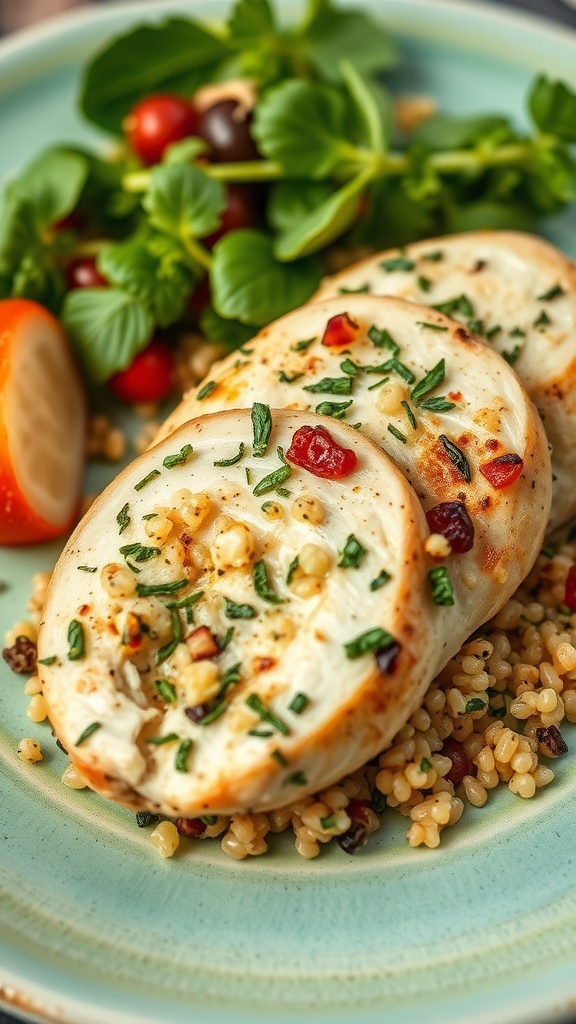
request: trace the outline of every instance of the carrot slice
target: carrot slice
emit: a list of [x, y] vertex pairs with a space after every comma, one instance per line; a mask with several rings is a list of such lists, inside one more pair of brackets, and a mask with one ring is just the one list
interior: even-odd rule
[[63, 534], [73, 525], [79, 505], [83, 472], [86, 425], [85, 399], [81, 381], [65, 336], [57, 320], [42, 306], [29, 300], [15, 298], [0, 301], [0, 544], [19, 545], [43, 541]]

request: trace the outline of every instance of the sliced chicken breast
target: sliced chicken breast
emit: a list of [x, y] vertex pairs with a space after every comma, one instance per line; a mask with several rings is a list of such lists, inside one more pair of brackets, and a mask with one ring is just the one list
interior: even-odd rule
[[[437, 664], [439, 621], [428, 582], [427, 521], [411, 487], [386, 455], [351, 426], [307, 412], [273, 411], [258, 403], [253, 409], [228, 411], [190, 421], [127, 468], [96, 501], [71, 538], [56, 567], [45, 603], [39, 639], [39, 670], [53, 728], [75, 764], [96, 791], [127, 806], [186, 816], [274, 808], [337, 780], [381, 750], [418, 705]], [[457, 608], [453, 617], [468, 616], [468, 609]]]
[[393, 295], [439, 307], [451, 317], [465, 323], [511, 363], [540, 413], [552, 449], [553, 489], [550, 531], [576, 514], [576, 295], [576, 266], [553, 246], [536, 237], [518, 232], [479, 231], [424, 241], [372, 256], [325, 280], [312, 302], [366, 288], [370, 293]]

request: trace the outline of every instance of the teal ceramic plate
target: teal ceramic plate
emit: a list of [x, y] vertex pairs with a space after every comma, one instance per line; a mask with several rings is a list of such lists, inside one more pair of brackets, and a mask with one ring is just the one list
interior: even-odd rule
[[[407, 848], [404, 819], [390, 814], [367, 848], [349, 858], [335, 846], [310, 863], [298, 858], [287, 835], [276, 837], [269, 856], [240, 863], [230, 862], [216, 844], [193, 844], [167, 862], [151, 848], [147, 831], [135, 828], [134, 816], [84, 791], [68, 791], [59, 781], [65, 762], [44, 725], [32, 725], [26, 717], [23, 687], [6, 669], [0, 669], [0, 995], [6, 1006], [33, 1019], [68, 1024], [251, 1024], [255, 1021], [319, 1024], [344, 1020], [361, 1024], [482, 1024], [522, 1024], [565, 1019], [576, 1007], [576, 738], [568, 732], [571, 754], [558, 763], [555, 784], [525, 803], [503, 787], [483, 810], [466, 809], [464, 821], [435, 851]], [[470, 4], [415, 0], [363, 0], [381, 15], [399, 40], [404, 57], [399, 87], [433, 94], [450, 112], [507, 111], [521, 121], [523, 96], [533, 72], [542, 70], [576, 84], [576, 36], [537, 21]], [[49, 141], [91, 137], [73, 109], [80, 62], [104, 37], [143, 17], [185, 5], [159, 3], [99, 7], [0, 44], [0, 173], [5, 176]], [[0, 633], [24, 613], [32, 572], [53, 565], [55, 547], [0, 551], [0, 576], [9, 586], [0, 596]], [[16, 744], [23, 735], [37, 736], [46, 751], [43, 764], [29, 767], [15, 757]], [[568, 215], [550, 225], [549, 236], [576, 257], [576, 218]], [[223, 6], [207, 2], [187, 5], [200, 14], [218, 16]], [[92, 478], [87, 484], [92, 491], [105, 480]]]

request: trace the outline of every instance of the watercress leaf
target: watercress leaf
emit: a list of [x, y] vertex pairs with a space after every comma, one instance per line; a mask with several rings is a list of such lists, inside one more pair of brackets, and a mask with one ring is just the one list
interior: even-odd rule
[[369, 13], [357, 10], [336, 8], [331, 2], [322, 2], [314, 5], [299, 40], [308, 60], [318, 75], [329, 81], [337, 81], [340, 76], [340, 60], [349, 59], [361, 73], [368, 74], [391, 67], [396, 61], [396, 51], [388, 33], [379, 19], [371, 17]]
[[369, 175], [360, 174], [333, 193], [307, 215], [295, 220], [289, 228], [277, 238], [274, 248], [276, 257], [282, 261], [290, 261], [317, 252], [325, 247], [345, 232], [356, 221], [364, 190], [369, 180]]
[[438, 114], [421, 123], [414, 131], [411, 136], [411, 140], [429, 147], [433, 150], [445, 150], [467, 148], [496, 135], [502, 141], [513, 136], [507, 119], [496, 115], [479, 115], [466, 117]]
[[[555, 211], [559, 204], [565, 204], [573, 202], [576, 197], [576, 162], [568, 147], [561, 144], [552, 149], [545, 146], [535, 147], [534, 159], [530, 163], [530, 180], [529, 185], [530, 195], [542, 212], [546, 213]], [[536, 175], [537, 183], [533, 180]]]
[[296, 79], [289, 80], [269, 90], [262, 98], [255, 110], [252, 133], [263, 156], [280, 163], [288, 176], [317, 179], [327, 178], [341, 165], [357, 156], [356, 150], [349, 141], [349, 110], [342, 94], [332, 87]]
[[224, 184], [211, 179], [198, 167], [185, 164], [158, 166], [152, 173], [148, 190], [143, 200], [143, 205], [149, 217], [150, 223], [161, 231], [181, 241], [184, 246], [189, 239], [205, 236], [216, 229], [226, 204]]
[[269, 0], [238, 0], [233, 9], [228, 19], [227, 26], [231, 43], [239, 43], [243, 48], [248, 42], [257, 41], [260, 36], [274, 32], [275, 26], [273, 12]]
[[258, 332], [258, 327], [254, 325], [246, 325], [235, 319], [230, 319], [219, 316], [211, 305], [202, 310], [199, 323], [202, 334], [209, 340], [224, 345], [230, 349], [236, 349], [248, 342]]
[[541, 131], [555, 135], [568, 142], [576, 142], [576, 94], [564, 83], [560, 81], [552, 81], [544, 75], [540, 75], [535, 80], [531, 88], [528, 98], [528, 108], [534, 122]]
[[0, 213], [0, 296], [26, 297], [37, 301], [58, 313], [65, 288], [65, 282], [56, 259], [45, 245], [37, 221], [35, 208], [29, 199], [12, 192], [4, 194], [2, 209]]
[[112, 285], [127, 292], [148, 306], [156, 323], [166, 327], [177, 320], [182, 314], [194, 283], [194, 276], [189, 268], [184, 265], [186, 257], [179, 245], [171, 238], [144, 230], [121, 242], [105, 246], [98, 257], [98, 268]]
[[322, 268], [320, 262], [310, 257], [287, 264], [279, 263], [274, 256], [272, 238], [264, 233], [253, 229], [243, 229], [227, 233], [214, 247], [211, 274], [211, 285], [214, 308], [221, 317], [238, 319], [245, 324], [263, 325], [305, 302], [317, 288], [322, 275]]
[[61, 147], [52, 147], [42, 152], [20, 172], [17, 179], [9, 185], [8, 192], [26, 199], [33, 210], [36, 223], [40, 229], [48, 227], [68, 215], [76, 206], [89, 173], [89, 162], [81, 153]]
[[208, 145], [203, 139], [193, 136], [182, 139], [167, 146], [163, 156], [162, 163], [168, 165], [183, 163], [193, 163], [197, 157], [208, 149]]
[[406, 194], [400, 181], [380, 178], [369, 186], [367, 192], [367, 207], [370, 214], [359, 219], [352, 230], [350, 237], [352, 243], [366, 244], [378, 249], [404, 245], [414, 240], [434, 236], [437, 226], [433, 207], [428, 203], [424, 204], [415, 200]]
[[309, 216], [319, 206], [333, 195], [334, 191], [333, 185], [326, 181], [299, 181], [287, 180], [274, 183], [270, 186], [267, 204], [267, 220], [271, 227], [281, 233], [292, 229], [299, 220]]
[[105, 381], [114, 373], [129, 366], [135, 355], [147, 345], [153, 333], [154, 320], [146, 305], [126, 292], [113, 288], [79, 289], [67, 293], [62, 310], [62, 319], [64, 327], [88, 375], [97, 382]]
[[32, 253], [39, 247], [40, 241], [36, 222], [34, 206], [29, 200], [14, 192], [6, 190], [3, 196], [2, 206], [0, 212], [0, 275], [10, 280], [26, 253]]
[[351, 61], [347, 59], [341, 62], [341, 73], [346, 87], [353, 102], [357, 116], [357, 124], [359, 128], [359, 142], [375, 152], [384, 153], [388, 148], [393, 128], [393, 105], [388, 93], [376, 82], [370, 81], [366, 76], [362, 75]]
[[446, 231], [453, 232], [472, 231], [486, 228], [508, 230], [519, 230], [530, 231], [534, 229], [535, 215], [528, 203], [517, 202], [513, 203], [509, 201], [503, 202], [492, 201], [488, 199], [462, 204], [446, 205], [444, 225]]
[[192, 19], [174, 17], [154, 25], [142, 25], [112, 40], [98, 52], [86, 69], [81, 88], [80, 104], [83, 114], [91, 121], [109, 132], [122, 134], [122, 121], [139, 99], [156, 92], [172, 92], [187, 96], [211, 78], [219, 63], [228, 53], [227, 41]]

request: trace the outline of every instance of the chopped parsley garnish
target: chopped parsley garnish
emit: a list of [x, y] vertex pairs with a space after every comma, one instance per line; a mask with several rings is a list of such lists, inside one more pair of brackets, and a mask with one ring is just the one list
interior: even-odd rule
[[340, 368], [342, 372], [352, 377], [357, 376], [358, 369], [362, 369], [350, 359], [348, 357], [340, 363]]
[[352, 533], [348, 537], [343, 548], [338, 566], [344, 568], [359, 568], [363, 559], [366, 554], [366, 550]]
[[292, 346], [291, 345], [291, 350], [297, 352], [302, 351], [306, 351], [313, 343], [316, 339], [316, 337], [312, 337], [301, 341]]
[[255, 457], [263, 457], [269, 440], [272, 428], [272, 420], [269, 406], [261, 403], [256, 402], [252, 405], [251, 414], [251, 418], [253, 430], [253, 453]]
[[380, 627], [376, 627], [364, 632], [354, 639], [344, 644], [344, 649], [347, 657], [352, 660], [382, 648], [386, 649], [394, 643], [394, 639], [390, 633]]
[[488, 341], [492, 341], [497, 335], [501, 333], [502, 329], [500, 325], [495, 325], [486, 331], [485, 336]]
[[303, 692], [298, 692], [294, 697], [288, 707], [292, 712], [299, 715], [306, 709], [310, 702], [310, 697]]
[[291, 491], [285, 488], [281, 487], [277, 487], [275, 493], [281, 497], [287, 498], [291, 496]]
[[446, 326], [430, 322], [422, 321], [415, 322], [420, 326], [427, 329], [443, 332], [448, 331], [448, 327]]
[[160, 746], [180, 740], [179, 734], [173, 732], [168, 734], [160, 735], [148, 738], [146, 742], [151, 745]]
[[501, 353], [503, 357], [509, 365], [513, 365], [517, 360], [521, 352], [521, 348], [519, 344], [516, 344], [512, 350], [504, 351]]
[[271, 757], [274, 758], [281, 767], [287, 767], [288, 762], [283, 753], [278, 749], [276, 749], [271, 752]]
[[271, 738], [274, 734], [274, 730], [270, 729], [256, 728], [248, 730], [248, 735], [258, 738]]
[[414, 261], [404, 256], [400, 255], [380, 262], [380, 267], [387, 272], [404, 271], [409, 271], [414, 269], [415, 265]]
[[308, 779], [303, 771], [295, 771], [288, 776], [285, 781], [283, 785], [299, 785], [297, 786], [307, 785]]
[[218, 640], [218, 645], [221, 653], [222, 652], [227, 649], [231, 641], [235, 631], [235, 626], [229, 626], [224, 636], [221, 640]]
[[67, 634], [67, 639], [69, 647], [67, 656], [70, 661], [80, 660], [84, 657], [85, 651], [85, 641], [83, 624], [74, 618], [69, 624]]
[[200, 401], [210, 396], [213, 392], [217, 386], [217, 382], [213, 381], [209, 381], [204, 385], [196, 395], [196, 399]]
[[121, 546], [119, 551], [126, 558], [132, 558], [135, 562], [140, 563], [145, 562], [160, 554], [160, 548], [154, 547], [147, 547], [137, 543]]
[[256, 592], [260, 598], [270, 603], [277, 604], [284, 603], [284, 600], [276, 595], [269, 585], [267, 569], [264, 560], [258, 560], [253, 567], [253, 582]]
[[328, 416], [340, 420], [344, 418], [347, 409], [354, 403], [352, 399], [348, 401], [339, 403], [327, 401], [321, 403], [314, 409], [317, 414]]
[[420, 768], [420, 772], [428, 774], [432, 767], [432, 763], [427, 757], [422, 757], [419, 768]]
[[352, 379], [348, 376], [336, 378], [325, 377], [319, 380], [315, 384], [304, 386], [304, 390], [311, 393], [347, 395], [351, 394], [352, 388]]
[[537, 297], [538, 301], [550, 301], [565, 294], [562, 286], [558, 284], [542, 294]]
[[179, 452], [165, 457], [163, 461], [163, 465], [166, 469], [170, 469], [184, 465], [193, 453], [193, 448], [191, 444], [186, 444], [181, 448]]
[[286, 584], [289, 586], [299, 565], [299, 557], [300, 556], [296, 555], [291, 562], [288, 568], [286, 579]]
[[238, 604], [224, 597], [224, 613], [228, 618], [235, 619], [250, 619], [256, 617], [257, 613], [255, 608], [248, 604]]
[[419, 404], [419, 408], [430, 411], [441, 412], [445, 412], [455, 408], [455, 403], [448, 401], [443, 397], [438, 397], [436, 398], [426, 399]]
[[526, 333], [523, 329], [518, 326], [516, 326], [508, 332], [508, 336], [512, 338], [521, 337], [525, 337]]
[[533, 327], [537, 329], [543, 328], [547, 326], [552, 322], [546, 311], [542, 310], [538, 318], [533, 321]]
[[152, 480], [161, 475], [161, 471], [157, 469], [154, 469], [135, 485], [134, 486], [134, 490], [139, 491], [148, 485]]
[[264, 721], [268, 722], [275, 729], [283, 735], [288, 735], [290, 731], [289, 727], [277, 716], [272, 712], [256, 693], [252, 693], [246, 698], [245, 703], [250, 708]]
[[486, 706], [482, 698], [478, 697], [473, 697], [467, 701], [465, 708], [465, 714], [486, 710]]
[[48, 667], [54, 665], [58, 660], [56, 654], [42, 659], [37, 659], [37, 663]]
[[444, 382], [445, 376], [445, 360], [441, 359], [415, 386], [410, 392], [410, 396], [415, 403], [419, 404], [426, 394], [433, 390]]
[[249, 355], [253, 354], [254, 350], [248, 348], [244, 345], [237, 350], [240, 352], [244, 355]]
[[129, 514], [129, 503], [127, 502], [122, 508], [116, 517], [116, 521], [118, 525], [120, 535], [127, 528], [131, 521], [131, 518]]
[[402, 443], [405, 444], [407, 443], [407, 439], [405, 435], [392, 424], [388, 424], [387, 429], [394, 437]]
[[152, 512], [150, 513], [145, 514], [142, 516], [142, 520], [150, 520], [158, 516], [158, 512]]
[[167, 603], [167, 607], [171, 609], [181, 609], [184, 611], [187, 624], [193, 624], [194, 620], [193, 608], [196, 604], [204, 595], [204, 591], [200, 591], [186, 596], [176, 601]]
[[447, 567], [440, 566], [429, 570], [428, 574], [433, 600], [436, 605], [445, 606], [451, 606], [455, 603], [453, 586], [449, 577]]
[[452, 317], [458, 314], [466, 318], [474, 318], [474, 309], [466, 294], [462, 294], [439, 304], [435, 304], [433, 308], [446, 315]]
[[400, 376], [410, 385], [414, 383], [416, 378], [412, 371], [401, 362], [394, 357], [377, 368], [371, 368], [366, 372], [395, 372]]
[[323, 829], [326, 830], [333, 828], [335, 825], [335, 816], [332, 812], [331, 814], [324, 817], [320, 818], [320, 823]]
[[441, 433], [439, 440], [448, 456], [453, 464], [460, 473], [465, 482], [469, 483], [471, 480], [471, 474], [468, 462], [463, 452], [448, 438]]
[[341, 294], [352, 294], [369, 293], [371, 290], [369, 283], [365, 283], [365, 284], [359, 287], [355, 288], [348, 288], [344, 286], [340, 286], [337, 291]]
[[368, 329], [368, 336], [375, 346], [379, 348], [384, 348], [391, 351], [395, 357], [400, 351], [400, 347], [393, 339], [386, 329], [380, 329], [373, 325]]
[[417, 429], [417, 424], [416, 419], [412, 410], [408, 402], [403, 400], [400, 405], [404, 408], [408, 420], [413, 429]]
[[250, 485], [251, 483], [251, 471], [249, 467], [245, 467], [245, 472], [247, 484]]
[[475, 319], [467, 321], [466, 325], [469, 330], [473, 333], [480, 336], [484, 335], [484, 324], [483, 320]]
[[95, 721], [85, 728], [76, 741], [75, 746], [77, 747], [84, 743], [87, 740], [97, 731], [102, 727], [102, 723]]
[[188, 585], [188, 580], [184, 578], [169, 583], [148, 585], [140, 584], [136, 584], [136, 592], [138, 596], [169, 595], [175, 593], [179, 590]]
[[165, 645], [157, 651], [156, 660], [159, 665], [173, 654], [176, 648], [182, 640], [182, 626], [179, 614], [178, 608], [174, 605], [170, 608], [172, 620], [172, 639]]
[[217, 815], [200, 815], [200, 819], [203, 823], [209, 827], [214, 825], [217, 821]]
[[155, 682], [156, 689], [159, 694], [166, 702], [171, 704], [176, 703], [177, 696], [176, 695], [176, 689], [175, 685], [165, 679], [157, 679]]
[[386, 570], [382, 570], [380, 574], [375, 578], [371, 581], [369, 589], [372, 591], [376, 591], [382, 587], [391, 579], [391, 575]]
[[300, 372], [290, 375], [286, 374], [285, 370], [280, 370], [278, 376], [281, 383], [291, 384], [300, 379], [304, 376], [304, 373]]
[[417, 283], [420, 290], [427, 293], [431, 290], [432, 284], [431, 280], [423, 275], [419, 275], [417, 279]]
[[283, 464], [280, 468], [267, 475], [252, 489], [255, 496], [260, 496], [277, 488], [287, 480], [291, 476], [292, 470], [285, 458], [283, 450], [279, 445], [277, 451], [278, 456]]
[[[371, 391], [376, 389], [384, 384], [388, 383], [390, 379], [389, 377], [386, 377], [369, 386], [367, 390]], [[357, 425], [361, 427], [361, 424]]]
[[80, 565], [76, 568], [80, 571], [86, 572], [91, 574], [97, 572], [97, 567], [93, 567], [85, 565]]
[[206, 726], [212, 723], [220, 717], [226, 710], [226, 700], [221, 700], [216, 703], [199, 718], [194, 719], [199, 725]]
[[228, 467], [235, 465], [240, 462], [244, 455], [245, 451], [245, 446], [243, 442], [240, 442], [238, 453], [234, 456], [228, 459], [224, 459], [215, 461], [214, 464], [215, 467], [223, 468]]
[[175, 769], [180, 772], [188, 772], [188, 768], [187, 761], [194, 741], [190, 738], [182, 740], [176, 753], [174, 764]]
[[439, 250], [434, 250], [422, 255], [422, 259], [431, 262], [440, 262], [443, 258], [443, 251]]

